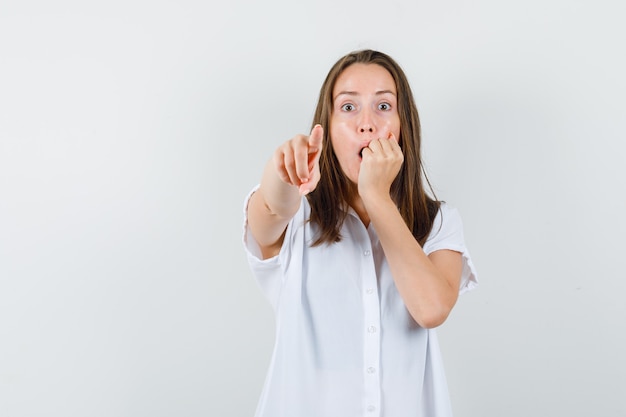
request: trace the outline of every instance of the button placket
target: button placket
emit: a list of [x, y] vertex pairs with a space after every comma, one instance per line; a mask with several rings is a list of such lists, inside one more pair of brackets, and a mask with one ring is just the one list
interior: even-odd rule
[[380, 379], [377, 370], [379, 365], [380, 345], [380, 308], [377, 290], [377, 282], [375, 261], [371, 249], [366, 247], [362, 249], [363, 292], [364, 320], [364, 361], [363, 365], [364, 385], [364, 407], [369, 417], [376, 415], [379, 409], [380, 399]]

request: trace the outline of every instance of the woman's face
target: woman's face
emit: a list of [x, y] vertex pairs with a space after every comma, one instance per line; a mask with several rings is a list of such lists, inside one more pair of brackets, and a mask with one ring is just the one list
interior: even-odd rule
[[337, 158], [343, 171], [352, 182], [357, 183], [361, 161], [361, 150], [369, 145], [370, 141], [379, 138], [389, 138], [390, 132], [400, 141], [400, 121], [397, 106], [397, 93], [394, 79], [386, 69], [377, 64], [353, 64], [344, 70], [338, 78], [333, 89], [333, 106], [330, 121], [330, 138]]

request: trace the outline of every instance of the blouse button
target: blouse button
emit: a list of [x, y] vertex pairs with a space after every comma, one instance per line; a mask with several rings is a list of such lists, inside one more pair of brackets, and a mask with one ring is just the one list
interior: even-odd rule
[[371, 253], [369, 250], [365, 250], [363, 253], [365, 256], [369, 256]]
[[373, 288], [368, 288], [366, 291], [367, 294], [369, 295], [373, 294], [374, 291]]
[[368, 328], [368, 332], [371, 333], [375, 333], [377, 329], [375, 326], [369, 326]]

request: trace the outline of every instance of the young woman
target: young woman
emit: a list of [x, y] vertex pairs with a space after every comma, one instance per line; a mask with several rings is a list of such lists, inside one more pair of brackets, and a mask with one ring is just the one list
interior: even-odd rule
[[257, 410], [256, 417], [350, 417], [354, 416], [417, 417], [452, 416], [442, 360], [434, 328], [444, 323], [460, 294], [476, 285], [476, 274], [464, 242], [461, 219], [456, 209], [428, 195], [420, 154], [420, 123], [413, 95], [403, 70], [391, 57], [378, 51], [362, 50], [343, 56], [331, 69], [321, 89], [310, 135], [297, 135], [279, 146], [265, 168], [260, 183], [245, 200], [244, 244], [252, 270], [276, 314], [276, 342], [269, 370]]

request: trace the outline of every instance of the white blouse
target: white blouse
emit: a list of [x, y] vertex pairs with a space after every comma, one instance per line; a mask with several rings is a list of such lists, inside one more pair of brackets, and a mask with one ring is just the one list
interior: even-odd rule
[[[452, 415], [444, 369], [435, 330], [422, 328], [410, 316], [396, 288], [380, 242], [372, 225], [366, 228], [354, 211], [350, 211], [341, 229], [342, 241], [333, 244], [311, 247], [317, 227], [309, 222], [310, 206], [304, 196], [299, 210], [288, 225], [282, 248], [277, 256], [264, 260], [247, 224], [247, 204], [257, 185], [245, 199], [243, 242], [252, 272], [275, 312], [276, 339], [273, 353], [255, 417], [448, 417]], [[423, 248], [426, 254], [443, 249], [459, 251], [464, 259], [460, 293], [468, 291], [477, 284], [475, 270], [464, 242], [461, 218], [456, 210], [443, 202], [431, 232]]]

